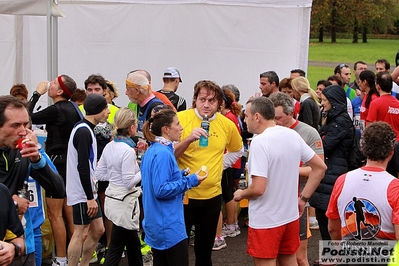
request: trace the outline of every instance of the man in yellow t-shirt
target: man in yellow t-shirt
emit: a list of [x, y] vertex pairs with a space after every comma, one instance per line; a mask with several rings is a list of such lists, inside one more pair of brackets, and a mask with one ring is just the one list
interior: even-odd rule
[[[188, 203], [184, 208], [185, 216], [186, 230], [189, 234], [192, 225], [195, 225], [196, 234], [194, 246], [195, 244], [196, 265], [212, 265], [211, 257], [221, 205], [221, 185], [222, 171], [230, 166], [242, 155], [243, 151], [242, 139], [234, 123], [224, 116], [217, 112], [222, 103], [222, 93], [220, 87], [212, 81], [203, 80], [196, 83], [194, 89], [193, 108], [185, 111], [178, 112], [178, 117], [183, 129], [180, 142], [175, 145], [175, 154], [178, 159], [179, 168], [183, 169], [188, 167], [192, 170], [198, 169], [203, 165], [207, 166], [208, 170], [208, 178], [203, 181], [198, 187], [193, 188], [188, 191]], [[209, 133], [200, 127], [203, 118], [206, 114], [209, 119]], [[208, 147], [199, 146], [199, 140], [201, 136], [208, 138]]]

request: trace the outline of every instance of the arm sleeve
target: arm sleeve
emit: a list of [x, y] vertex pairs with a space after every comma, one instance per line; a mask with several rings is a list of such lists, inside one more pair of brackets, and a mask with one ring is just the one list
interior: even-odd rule
[[122, 166], [122, 180], [124, 184], [127, 189], [130, 189], [138, 184], [141, 180], [141, 173], [138, 165], [136, 159], [136, 154], [133, 148], [125, 151], [125, 153], [123, 157]]
[[254, 138], [252, 141], [250, 148], [250, 152], [249, 153], [250, 159], [248, 162], [248, 176], [257, 176], [267, 178], [267, 175], [269, 167], [269, 159], [270, 155], [268, 151], [268, 147], [266, 146], [262, 147], [262, 143], [260, 143], [259, 138]]
[[[174, 157], [170, 156], [165, 153], [159, 153], [154, 156], [153, 164], [157, 166], [152, 170], [151, 180], [154, 193], [157, 198], [162, 199], [170, 199], [183, 194], [186, 190], [190, 188], [198, 185], [198, 180], [195, 174], [184, 177], [181, 172], [178, 168]], [[175, 172], [176, 167], [178, 171]], [[172, 181], [171, 178], [176, 179]], [[178, 178], [175, 176], [178, 175]]]
[[395, 224], [399, 224], [399, 181], [398, 179], [394, 179], [389, 185], [388, 187], [387, 194], [387, 198], [389, 203], [392, 208], [392, 223]]
[[96, 178], [100, 181], [109, 181], [109, 177], [107, 173], [107, 167], [105, 155], [106, 153], [103, 152], [103, 155], [101, 156], [99, 161], [96, 167], [95, 174]]
[[312, 109], [309, 103], [306, 100], [301, 103], [300, 111], [299, 115], [298, 120], [312, 126], [313, 124], [313, 116]]
[[41, 96], [40, 94], [33, 94], [29, 101], [28, 102], [28, 111], [31, 115], [32, 114], [35, 106]]
[[327, 131], [325, 132], [326, 134], [322, 139], [324, 151], [325, 155], [326, 154], [330, 153], [345, 137], [347, 133], [348, 130], [352, 130], [352, 128], [347, 128], [345, 125], [344, 120], [340, 119], [336, 119], [329, 127]]
[[223, 159], [223, 169], [226, 169], [232, 166], [237, 160], [243, 156], [244, 152], [244, 147], [242, 146], [240, 150], [236, 152], [228, 152], [224, 154]]
[[[20, 236], [24, 234], [24, 230], [22, 226], [21, 222], [19, 218], [13, 201], [10, 193], [8, 189], [4, 184], [0, 184], [0, 197], [1, 201], [0, 204], [1, 208], [0, 212], [2, 215], [2, 219], [7, 219], [7, 228], [1, 228], [2, 230], [7, 231], [7, 240], [11, 240]], [[5, 232], [0, 232], [0, 236], [4, 237]]]
[[81, 183], [84, 190], [88, 201], [94, 198], [92, 189], [91, 185], [90, 168], [90, 160], [92, 160], [95, 164], [96, 158], [90, 158], [90, 153], [93, 157], [95, 155], [91, 153], [91, 146], [93, 141], [91, 136], [90, 129], [83, 127], [76, 130], [75, 136], [73, 140], [73, 144], [77, 151], [78, 155], [78, 163], [77, 167], [79, 174]]
[[311, 129], [313, 129], [310, 134], [309, 141], [309, 143], [307, 143], [312, 149], [313, 150], [314, 150], [316, 154], [322, 154], [324, 153], [322, 141], [320, 136], [318, 132], [313, 128]]
[[63, 179], [57, 172], [52, 169], [51, 165], [49, 165], [48, 161], [42, 156], [42, 157], [40, 161], [44, 161], [45, 162], [44, 167], [38, 168], [32, 167], [31, 175], [33, 179], [34, 179], [42, 186], [45, 191], [51, 191], [54, 198], [64, 198], [66, 190], [65, 189], [65, 185]]
[[30, 116], [31, 114], [32, 123], [35, 124], [45, 124], [56, 121], [56, 120], [58, 116], [58, 111], [56, 106], [52, 105], [43, 110], [35, 113], [31, 113]]

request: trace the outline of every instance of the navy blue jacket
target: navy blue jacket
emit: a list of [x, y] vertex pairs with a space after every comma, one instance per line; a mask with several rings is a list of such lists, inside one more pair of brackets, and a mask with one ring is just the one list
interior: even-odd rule
[[353, 121], [352, 121], [347, 112], [347, 104], [346, 95], [342, 87], [338, 85], [332, 85], [325, 88], [322, 92], [330, 103], [332, 107], [327, 113], [326, 122], [320, 129], [319, 132], [322, 139], [324, 152], [325, 162], [327, 169], [324, 176], [316, 190], [310, 199], [310, 205], [318, 209], [327, 210], [328, 205], [335, 181], [341, 175], [348, 172], [348, 166], [347, 159], [354, 135]]

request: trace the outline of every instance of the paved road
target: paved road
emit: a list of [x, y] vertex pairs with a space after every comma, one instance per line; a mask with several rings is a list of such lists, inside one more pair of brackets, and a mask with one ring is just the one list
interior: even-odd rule
[[[245, 212], [239, 216], [241, 230], [241, 234], [234, 238], [227, 238], [227, 248], [219, 251], [214, 251], [212, 255], [213, 266], [250, 266], [254, 265], [253, 262], [252, 257], [246, 254], [247, 228], [243, 226], [243, 217], [245, 216]], [[320, 235], [318, 230], [313, 230], [312, 232], [313, 236], [310, 240], [308, 244], [308, 248], [309, 264], [312, 266], [314, 260], [318, 259], [318, 242], [320, 239]], [[190, 246], [189, 249], [190, 262], [189, 266], [194, 266], [194, 247]], [[122, 259], [120, 266], [128, 266], [127, 259]], [[151, 266], [151, 264], [147, 264], [144, 266]], [[98, 263], [90, 265], [99, 265]]]

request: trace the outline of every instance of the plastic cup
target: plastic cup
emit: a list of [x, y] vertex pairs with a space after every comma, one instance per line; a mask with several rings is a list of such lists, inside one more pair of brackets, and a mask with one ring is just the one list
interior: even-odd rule
[[18, 149], [22, 150], [23, 149], [27, 147], [26, 142], [25, 144], [26, 140], [25, 142], [26, 139], [25, 138], [21, 138], [17, 140], [17, 145]]

